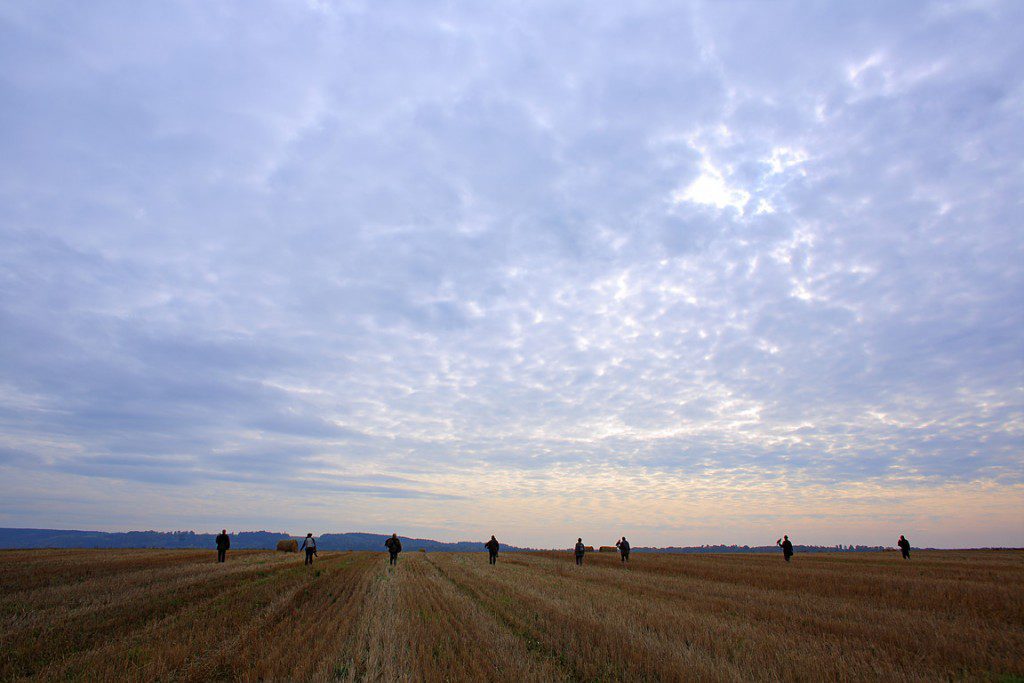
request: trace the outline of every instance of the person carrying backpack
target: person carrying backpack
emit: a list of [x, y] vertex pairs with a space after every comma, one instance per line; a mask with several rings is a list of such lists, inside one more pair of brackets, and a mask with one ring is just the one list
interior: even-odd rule
[[317, 548], [315, 539], [313, 537], [312, 533], [308, 533], [302, 544], [301, 549], [305, 549], [305, 560], [304, 564], [309, 565], [313, 565], [313, 558], [317, 553]]
[[500, 546], [494, 535], [492, 535], [490, 540], [485, 544], [485, 548], [488, 550], [489, 556], [489, 564], [494, 565], [496, 562]]
[[402, 550], [402, 544], [396, 533], [393, 533], [393, 535], [385, 541], [385, 545], [389, 553], [389, 565], [397, 565], [398, 555]]
[[586, 550], [581, 538], [578, 538], [577, 542], [574, 547], [574, 551], [575, 561], [576, 565], [581, 566], [583, 565], [583, 561]]

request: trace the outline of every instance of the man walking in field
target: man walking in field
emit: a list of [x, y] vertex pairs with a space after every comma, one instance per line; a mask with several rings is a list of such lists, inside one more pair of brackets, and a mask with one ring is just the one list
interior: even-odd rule
[[218, 562], [222, 563], [226, 561], [226, 552], [230, 547], [230, 539], [226, 532], [226, 528], [215, 538], [217, 549]]
[[901, 551], [903, 559], [910, 559], [910, 545], [908, 540], [901, 534], [899, 540], [897, 544]]
[[793, 555], [793, 546], [788, 537], [788, 535], [784, 535], [782, 539], [777, 539], [777, 545], [781, 547], [783, 551], [785, 561], [788, 563]]
[[494, 535], [492, 535], [489, 541], [485, 544], [485, 548], [488, 550], [489, 556], [489, 564], [494, 565], [496, 562], [500, 546]]
[[623, 536], [616, 544], [620, 552], [622, 562], [627, 563], [629, 562], [630, 545], [626, 538]]
[[583, 543], [581, 538], [578, 538], [577, 542], [574, 547], [575, 561], [576, 565], [582, 566], [584, 557], [586, 551], [586, 547]]
[[317, 553], [317, 548], [315, 540], [313, 537], [312, 533], [308, 533], [302, 544], [301, 548], [305, 550], [305, 560], [304, 564], [309, 565], [313, 565], [313, 558]]
[[385, 545], [389, 553], [389, 565], [397, 565], [398, 555], [402, 550], [401, 542], [395, 532], [393, 535], [385, 541]]

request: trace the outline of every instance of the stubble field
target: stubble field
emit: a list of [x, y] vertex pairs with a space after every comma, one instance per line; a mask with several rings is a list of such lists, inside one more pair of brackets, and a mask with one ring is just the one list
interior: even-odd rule
[[890, 553], [799, 555], [788, 566], [776, 555], [634, 555], [627, 569], [612, 555], [591, 554], [579, 569], [568, 553], [502, 554], [496, 567], [487, 565], [486, 554], [403, 553], [398, 568], [389, 570], [384, 553], [323, 552], [311, 569], [298, 556], [267, 551], [232, 551], [226, 564], [216, 564], [214, 551], [53, 550], [0, 552], [0, 679], [157, 680], [674, 680], [1013, 680], [1024, 675], [1024, 551], [917, 552], [909, 563]]

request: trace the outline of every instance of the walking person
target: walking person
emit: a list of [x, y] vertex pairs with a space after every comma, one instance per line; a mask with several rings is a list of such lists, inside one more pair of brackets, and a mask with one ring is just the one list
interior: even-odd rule
[[230, 539], [226, 532], [226, 528], [215, 538], [217, 549], [218, 562], [222, 563], [226, 561], [226, 553], [230, 546]]
[[496, 564], [498, 553], [500, 545], [493, 534], [489, 541], [485, 544], [485, 548], [488, 550], [489, 556], [489, 564], [493, 565]]
[[576, 565], [582, 566], [584, 557], [586, 551], [586, 547], [583, 543], [581, 538], [578, 538], [577, 542], [574, 548], [575, 561]]
[[302, 544], [301, 549], [305, 549], [305, 560], [304, 564], [309, 565], [313, 565], [313, 558], [317, 553], [317, 548], [315, 539], [313, 537], [312, 533], [308, 533]]
[[788, 563], [793, 555], [793, 546], [788, 537], [788, 535], [784, 535], [782, 539], [777, 539], [777, 545], [781, 547], [783, 551], [785, 561]]
[[900, 548], [903, 560], [910, 559], [910, 545], [908, 540], [901, 534], [897, 545]]
[[389, 553], [389, 565], [397, 565], [398, 555], [402, 550], [402, 544], [396, 533], [393, 533], [392, 537], [390, 537], [385, 541], [385, 545]]
[[621, 557], [621, 561], [624, 563], [629, 563], [630, 545], [626, 538], [623, 536], [615, 545], [619, 549]]

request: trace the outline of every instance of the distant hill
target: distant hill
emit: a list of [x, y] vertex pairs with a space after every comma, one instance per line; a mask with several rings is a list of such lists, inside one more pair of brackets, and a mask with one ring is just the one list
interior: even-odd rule
[[[186, 531], [165, 532], [149, 531], [112, 532], [67, 530], [0, 528], [0, 548], [137, 548], [194, 549], [215, 547], [215, 534]], [[384, 541], [389, 535], [364, 533], [328, 533], [316, 537], [320, 550], [384, 550]], [[231, 534], [231, 549], [274, 549], [279, 540], [291, 538], [303, 538], [282, 532], [252, 531]], [[482, 551], [485, 539], [478, 541], [444, 542], [427, 539], [400, 537], [405, 551], [421, 550], [457, 552]], [[517, 551], [524, 548], [503, 545], [502, 550]]]

